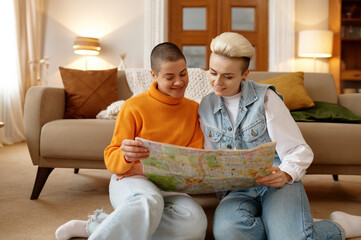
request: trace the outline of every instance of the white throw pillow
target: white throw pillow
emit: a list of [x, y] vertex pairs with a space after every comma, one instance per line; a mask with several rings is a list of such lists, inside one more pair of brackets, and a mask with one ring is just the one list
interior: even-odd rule
[[139, 94], [149, 89], [150, 86], [153, 80], [152, 79], [149, 69], [141, 68], [126, 68], [125, 71], [127, 82], [131, 91], [132, 91], [133, 95], [134, 96]]
[[[185, 97], [195, 101], [199, 103], [203, 97], [213, 91], [208, 81], [207, 71], [200, 68], [188, 68], [189, 82], [188, 86], [185, 93]], [[125, 71], [127, 81], [130, 88], [133, 94], [133, 96], [148, 90], [151, 84], [152, 78], [149, 70], [142, 68], [127, 68]]]
[[200, 103], [201, 99], [208, 94], [212, 92], [212, 89], [210, 84], [208, 80], [208, 71], [206, 71], [200, 68], [188, 68], [189, 80], [188, 86], [185, 93], [185, 97]]

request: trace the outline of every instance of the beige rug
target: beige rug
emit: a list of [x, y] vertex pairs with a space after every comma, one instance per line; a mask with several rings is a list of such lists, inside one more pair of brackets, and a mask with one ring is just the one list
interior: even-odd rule
[[[74, 174], [72, 169], [55, 169], [51, 174], [38, 200], [30, 200], [31, 193], [37, 169], [32, 163], [25, 143], [21, 143], [0, 148], [0, 240], [48, 240], [55, 239], [54, 234], [57, 227], [71, 219], [87, 219], [87, 215], [96, 209], [102, 208], [109, 213], [112, 209], [108, 197], [108, 185], [110, 174], [104, 170], [80, 170], [79, 174]], [[361, 216], [361, 176], [340, 176], [340, 182], [334, 182], [330, 175], [312, 175], [305, 177], [304, 182], [311, 204], [312, 211], [314, 218], [329, 218], [329, 214], [336, 209], [342, 211]]]

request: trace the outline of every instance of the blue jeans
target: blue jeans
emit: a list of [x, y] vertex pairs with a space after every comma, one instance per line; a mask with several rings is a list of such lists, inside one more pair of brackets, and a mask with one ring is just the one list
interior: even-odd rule
[[301, 181], [290, 184], [286, 184], [283, 188], [267, 187], [262, 187], [243, 190], [232, 191], [222, 199], [216, 210], [214, 217], [213, 226], [214, 235], [216, 240], [223, 239], [230, 240], [234, 239], [259, 240], [265, 239], [274, 240], [296, 240], [300, 239], [333, 240], [345, 239], [345, 234], [343, 229], [336, 224], [330, 221], [325, 221], [313, 222], [307, 196]]
[[110, 215], [106, 214], [101, 211], [97, 211], [93, 217], [88, 223], [87, 230], [90, 235], [89, 240], [118, 240], [175, 239], [204, 239], [207, 226], [207, 218], [201, 206], [190, 197], [186, 195], [174, 195], [163, 197], [160, 189], [145, 177], [141, 176], [134, 176], [123, 179], [119, 181], [115, 181], [115, 175], [112, 175], [109, 188], [110, 200], [114, 210]]

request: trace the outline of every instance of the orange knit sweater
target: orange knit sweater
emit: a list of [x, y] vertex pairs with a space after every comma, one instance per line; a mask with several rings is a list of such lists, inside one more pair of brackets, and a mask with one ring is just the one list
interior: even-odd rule
[[202, 148], [203, 142], [203, 136], [198, 119], [198, 110], [199, 104], [186, 98], [177, 99], [162, 93], [157, 89], [157, 83], [153, 82], [149, 90], [127, 100], [123, 105], [117, 117], [113, 137], [110, 145], [105, 149], [104, 156], [106, 167], [111, 173], [120, 174], [127, 172], [132, 167], [134, 163], [129, 163], [125, 161], [123, 154], [120, 148], [124, 139], [135, 139], [135, 137], [139, 137], [150, 140], [155, 141], [182, 146], [197, 148]]

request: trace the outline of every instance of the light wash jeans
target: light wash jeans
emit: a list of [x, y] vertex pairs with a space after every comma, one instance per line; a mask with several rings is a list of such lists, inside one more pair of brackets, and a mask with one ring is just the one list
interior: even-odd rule
[[207, 226], [207, 218], [202, 208], [197, 202], [187, 195], [173, 195], [164, 197], [158, 187], [155, 185], [144, 176], [134, 176], [115, 181], [115, 175], [112, 175], [109, 188], [110, 201], [114, 209], [112, 213], [108, 215], [101, 211], [96, 211], [94, 216], [88, 222], [87, 230], [90, 235], [89, 240], [141, 240], [152, 239], [156, 240], [171, 239], [185, 239], [193, 240], [204, 239]]
[[213, 224], [213, 228], [215, 239], [234, 240], [232, 239], [259, 240], [267, 239], [270, 240], [296, 240], [305, 239], [309, 240], [313, 239], [318, 240], [334, 240], [345, 239], [345, 231], [338, 225], [330, 221], [325, 221], [313, 222], [308, 199], [301, 181], [290, 184], [286, 184], [283, 188], [267, 187], [262, 187], [243, 190], [232, 191], [222, 199], [215, 212]]

